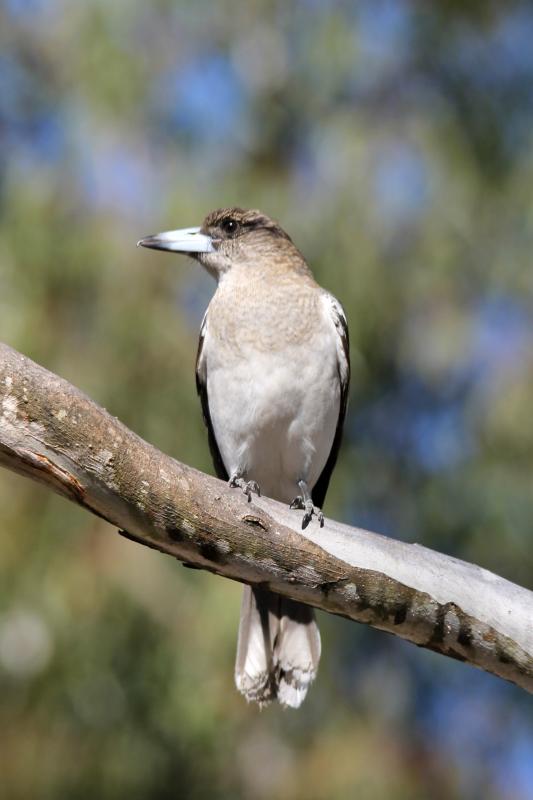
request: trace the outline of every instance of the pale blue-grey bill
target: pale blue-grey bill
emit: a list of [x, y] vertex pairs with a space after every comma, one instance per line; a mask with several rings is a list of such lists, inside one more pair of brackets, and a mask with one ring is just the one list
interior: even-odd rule
[[192, 227], [159, 233], [154, 235], [148, 236], [138, 241], [137, 246], [142, 246], [154, 249], [166, 250], [175, 252], [196, 253], [205, 253], [214, 252], [213, 243], [211, 237], [202, 233], [200, 227]]

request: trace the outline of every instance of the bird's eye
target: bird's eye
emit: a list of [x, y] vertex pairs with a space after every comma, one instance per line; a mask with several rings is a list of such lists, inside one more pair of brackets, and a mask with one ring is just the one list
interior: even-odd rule
[[223, 221], [221, 225], [223, 231], [228, 234], [232, 234], [236, 232], [238, 228], [238, 224], [235, 220], [230, 218]]

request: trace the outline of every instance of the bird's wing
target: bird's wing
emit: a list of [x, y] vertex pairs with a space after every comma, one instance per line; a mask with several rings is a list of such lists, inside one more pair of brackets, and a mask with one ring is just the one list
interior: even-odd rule
[[329, 457], [321, 474], [311, 493], [314, 504], [320, 508], [323, 504], [331, 476], [336, 463], [341, 442], [346, 411], [350, 378], [349, 339], [347, 320], [341, 304], [329, 293], [324, 292], [323, 298], [327, 313], [335, 328], [337, 336], [337, 371], [340, 388], [340, 400], [339, 413], [336, 430]]
[[211, 419], [209, 405], [207, 386], [207, 364], [204, 350], [204, 346], [208, 325], [208, 312], [206, 312], [203, 319], [200, 332], [196, 363], [196, 383], [197, 391], [201, 401], [203, 416], [208, 432], [208, 441], [213, 463], [217, 476], [223, 480], [228, 480], [229, 476], [221, 456]]

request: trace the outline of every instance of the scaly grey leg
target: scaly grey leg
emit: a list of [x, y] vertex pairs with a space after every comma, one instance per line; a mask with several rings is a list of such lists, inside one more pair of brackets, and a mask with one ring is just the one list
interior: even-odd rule
[[290, 509], [300, 509], [305, 511], [302, 521], [302, 529], [306, 528], [314, 515], [316, 516], [321, 528], [324, 524], [324, 516], [322, 510], [314, 506], [309, 489], [306, 482], [303, 480], [299, 480], [298, 485], [302, 494], [294, 499], [290, 505]]

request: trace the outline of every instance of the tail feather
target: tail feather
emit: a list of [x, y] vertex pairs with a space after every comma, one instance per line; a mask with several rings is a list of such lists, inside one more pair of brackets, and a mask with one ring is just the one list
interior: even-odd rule
[[273, 646], [278, 630], [278, 611], [279, 601], [277, 597], [266, 591], [245, 586], [243, 591], [235, 669], [235, 681], [238, 689], [248, 700], [257, 702], [262, 706], [267, 704], [276, 697], [274, 682], [272, 678], [274, 672], [273, 657]]
[[282, 705], [298, 708], [304, 700], [309, 686], [316, 677], [321, 651], [320, 634], [316, 623], [314, 609], [281, 597], [280, 608], [281, 612], [279, 633], [275, 644], [274, 659], [277, 665], [278, 682], [277, 689], [278, 700]]
[[297, 708], [303, 702], [309, 686], [316, 676], [321, 649], [319, 632], [316, 623], [313, 609], [264, 590], [244, 586], [235, 671], [235, 679], [237, 687], [248, 701], [256, 701], [262, 706], [277, 698], [282, 705]]

